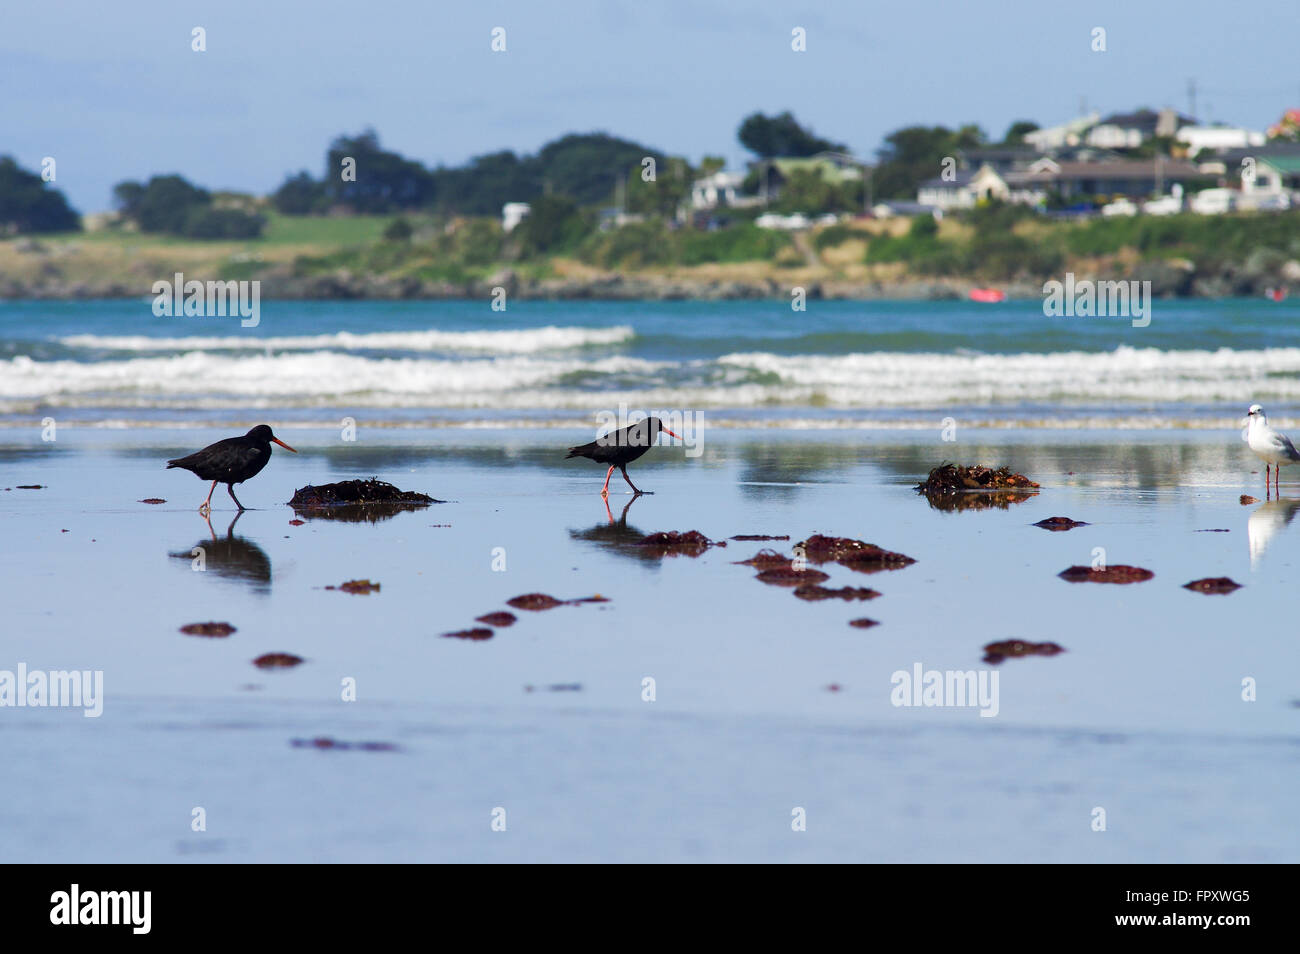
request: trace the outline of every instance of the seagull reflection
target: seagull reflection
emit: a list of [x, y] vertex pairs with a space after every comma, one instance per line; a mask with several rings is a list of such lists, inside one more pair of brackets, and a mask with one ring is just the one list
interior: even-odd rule
[[1280, 498], [1262, 504], [1251, 513], [1248, 519], [1247, 531], [1252, 571], [1256, 569], [1273, 537], [1290, 524], [1300, 509], [1300, 498]]
[[210, 538], [202, 538], [190, 549], [169, 553], [171, 557], [190, 561], [193, 569], [212, 573], [220, 577], [249, 584], [254, 591], [263, 594], [270, 592], [272, 576], [272, 563], [266, 552], [258, 545], [233, 533], [236, 524], [243, 515], [241, 511], [230, 523], [224, 538], [219, 537], [213, 528], [209, 517], [205, 517]]

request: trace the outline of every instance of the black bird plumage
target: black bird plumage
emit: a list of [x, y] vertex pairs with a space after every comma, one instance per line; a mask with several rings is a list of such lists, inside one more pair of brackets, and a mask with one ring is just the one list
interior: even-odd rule
[[587, 444], [570, 447], [565, 459], [583, 457], [609, 466], [601, 496], [608, 495], [608, 482], [616, 466], [635, 494], [647, 493], [637, 489], [628, 476], [626, 466], [646, 453], [656, 442], [661, 431], [673, 437], [679, 437], [663, 425], [658, 417], [648, 417], [631, 425], [608, 433]]
[[241, 512], [245, 509], [234, 494], [233, 485], [250, 479], [261, 471], [271, 458], [271, 442], [297, 453], [293, 448], [276, 438], [268, 425], [258, 425], [242, 436], [221, 440], [187, 456], [167, 461], [167, 468], [182, 468], [190, 471], [202, 479], [214, 482], [200, 511], [205, 512], [210, 508], [210, 499], [217, 483], [226, 483], [230, 496]]

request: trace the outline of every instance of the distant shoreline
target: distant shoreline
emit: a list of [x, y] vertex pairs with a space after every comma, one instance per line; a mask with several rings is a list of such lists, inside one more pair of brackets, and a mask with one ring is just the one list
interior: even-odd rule
[[[728, 301], [761, 300], [790, 302], [796, 289], [802, 289], [807, 300], [884, 301], [947, 301], [967, 299], [972, 288], [995, 287], [1004, 293], [1007, 301], [1044, 299], [1042, 283], [1029, 281], [995, 282], [948, 277], [865, 282], [836, 279], [812, 280], [697, 280], [638, 274], [604, 276], [592, 279], [559, 278], [533, 279], [509, 273], [463, 282], [442, 282], [378, 275], [319, 275], [302, 278], [259, 277], [262, 301], [347, 301], [446, 300], [489, 301], [503, 288], [509, 301]], [[0, 279], [0, 301], [67, 301], [154, 298], [151, 281], [132, 286], [118, 280], [62, 280], [32, 283]], [[1261, 280], [1232, 284], [1191, 282], [1181, 286], [1157, 279], [1152, 283], [1155, 298], [1209, 299], [1262, 297], [1271, 283]], [[186, 277], [206, 281], [226, 281], [215, 276], [186, 273]], [[1093, 275], [1092, 280], [1121, 280], [1121, 276]]]

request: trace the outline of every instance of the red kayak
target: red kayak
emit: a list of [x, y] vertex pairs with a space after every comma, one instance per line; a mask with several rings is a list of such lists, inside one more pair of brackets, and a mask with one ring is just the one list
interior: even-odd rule
[[969, 293], [969, 298], [973, 301], [988, 303], [998, 303], [1004, 301], [1006, 297], [1005, 293], [999, 289], [989, 288], [972, 288]]

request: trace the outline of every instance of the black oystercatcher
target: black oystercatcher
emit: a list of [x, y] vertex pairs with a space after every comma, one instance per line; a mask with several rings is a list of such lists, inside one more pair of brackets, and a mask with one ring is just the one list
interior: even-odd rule
[[166, 462], [168, 469], [175, 467], [189, 470], [202, 479], [214, 481], [207, 498], [198, 510], [206, 515], [210, 510], [210, 498], [218, 483], [226, 483], [230, 495], [241, 511], [246, 510], [233, 493], [233, 484], [245, 481], [258, 474], [267, 464], [271, 455], [271, 443], [277, 444], [292, 452], [298, 452], [274, 436], [268, 425], [257, 425], [243, 436], [221, 440], [193, 454]]
[[626, 466], [646, 453], [649, 448], [655, 444], [661, 431], [679, 439], [678, 435], [665, 427], [658, 417], [648, 417], [624, 428], [607, 433], [591, 443], [570, 448], [565, 458], [584, 457], [610, 466], [600, 495], [608, 497], [608, 483], [616, 466], [621, 472], [623, 477], [636, 495], [647, 493], [636, 488], [628, 476]]

